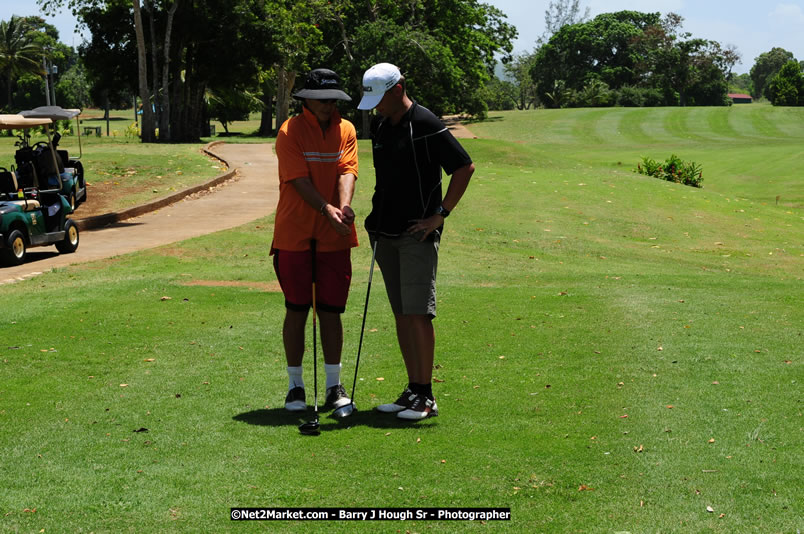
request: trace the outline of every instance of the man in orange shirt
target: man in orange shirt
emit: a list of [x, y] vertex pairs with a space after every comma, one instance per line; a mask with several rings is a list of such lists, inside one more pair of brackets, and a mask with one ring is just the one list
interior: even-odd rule
[[336, 100], [352, 101], [342, 90], [338, 75], [329, 69], [315, 69], [309, 73], [303, 89], [292, 96], [303, 101], [303, 112], [285, 122], [280, 128], [275, 145], [278, 161], [280, 196], [277, 208], [272, 248], [275, 270], [285, 297], [286, 311], [283, 327], [283, 340], [286, 355], [289, 385], [285, 406], [288, 411], [306, 410], [306, 404], [302, 368], [305, 329], [312, 300], [312, 266], [311, 239], [316, 242], [316, 302], [326, 374], [326, 397], [324, 409], [337, 409], [351, 402], [340, 380], [341, 358], [343, 339], [341, 316], [345, 309], [351, 278], [350, 249], [358, 245], [354, 224], [355, 214], [350, 206], [358, 173], [357, 140], [354, 125], [341, 117], [336, 107]]

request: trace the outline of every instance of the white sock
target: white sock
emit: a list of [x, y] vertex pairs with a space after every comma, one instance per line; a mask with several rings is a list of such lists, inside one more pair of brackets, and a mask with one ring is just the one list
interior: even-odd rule
[[341, 364], [328, 364], [324, 364], [326, 376], [326, 389], [336, 386], [340, 384], [340, 378]]
[[302, 376], [303, 366], [288, 366], [287, 370], [289, 378], [289, 383], [288, 390], [290, 391], [296, 387], [300, 387], [304, 388], [304, 382]]

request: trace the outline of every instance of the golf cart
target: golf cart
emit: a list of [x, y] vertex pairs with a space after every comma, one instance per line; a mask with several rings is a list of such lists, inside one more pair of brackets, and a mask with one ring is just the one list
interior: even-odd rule
[[15, 169], [0, 168], [0, 258], [5, 264], [18, 265], [25, 261], [27, 248], [55, 244], [60, 253], [71, 253], [77, 249], [79, 242], [78, 226], [66, 216], [73, 213], [73, 208], [62, 190], [56, 151], [52, 147], [48, 125], [52, 123], [51, 119], [30, 119], [17, 115], [0, 115], [0, 130], [27, 130], [44, 125], [49, 140], [45, 143], [37, 143], [37, 154], [30, 160], [26, 160]]
[[[49, 172], [47, 177], [49, 181], [48, 186], [57, 186], [60, 179], [60, 188], [74, 210], [79, 205], [87, 200], [87, 192], [83, 166], [80, 160], [82, 153], [81, 138], [78, 117], [82, 110], [76, 109], [65, 109], [58, 106], [42, 106], [31, 110], [20, 111], [20, 115], [26, 118], [39, 119], [49, 119], [54, 122], [61, 120], [76, 119], [76, 134], [78, 138], [79, 150], [79, 156], [71, 159], [67, 150], [58, 150], [58, 144], [62, 136], [57, 132], [49, 140], [52, 148], [56, 153], [56, 163], [58, 167], [58, 173]], [[29, 133], [26, 129], [19, 137], [18, 148], [15, 156], [19, 174], [25, 172], [31, 162], [36, 161], [40, 154], [47, 152], [47, 143], [39, 142], [31, 146]], [[50, 159], [46, 156], [42, 159]]]

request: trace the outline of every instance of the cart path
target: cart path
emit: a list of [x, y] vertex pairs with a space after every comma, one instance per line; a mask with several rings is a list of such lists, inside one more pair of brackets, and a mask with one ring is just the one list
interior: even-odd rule
[[209, 150], [230, 164], [230, 169], [237, 169], [237, 177], [215, 188], [210, 194], [193, 195], [164, 208], [138, 217], [125, 220], [100, 229], [81, 232], [78, 250], [72, 254], [58, 255], [54, 246], [32, 248], [28, 252], [27, 260], [22, 266], [0, 267], [0, 285], [27, 279], [55, 268], [102, 259], [156, 247], [239, 226], [274, 213], [278, 201], [279, 189], [277, 161], [271, 144], [218, 144]]

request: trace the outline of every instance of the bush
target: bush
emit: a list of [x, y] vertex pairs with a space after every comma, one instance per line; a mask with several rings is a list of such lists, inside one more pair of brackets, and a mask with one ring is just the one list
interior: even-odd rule
[[766, 93], [769, 99], [774, 106], [789, 106], [804, 105], [804, 75], [801, 71], [801, 67], [797, 61], [788, 61], [782, 68], [769, 82], [767, 88]]
[[643, 157], [635, 170], [637, 173], [662, 179], [673, 182], [698, 188], [702, 188], [702, 166], [694, 162], [684, 162], [674, 154], [663, 163], [659, 162], [647, 157]]
[[627, 107], [641, 107], [645, 105], [645, 101], [643, 91], [638, 88], [630, 86], [624, 86], [617, 91], [616, 102], [618, 106]]
[[660, 89], [652, 88], [642, 88], [630, 86], [624, 86], [613, 93], [616, 101], [616, 105], [624, 107], [652, 107], [666, 105], [667, 100]]

